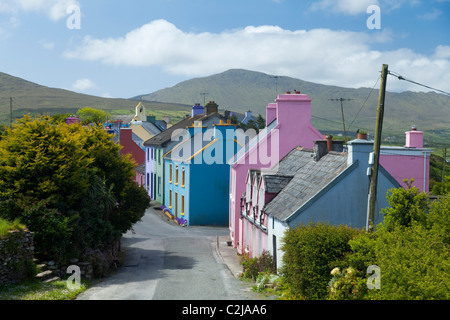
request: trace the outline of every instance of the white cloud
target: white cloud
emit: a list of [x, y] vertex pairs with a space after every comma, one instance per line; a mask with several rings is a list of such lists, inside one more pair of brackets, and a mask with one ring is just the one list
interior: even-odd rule
[[[372, 87], [378, 77], [382, 64], [388, 64], [389, 68], [410, 79], [419, 79], [422, 83], [450, 92], [450, 60], [447, 47], [440, 46], [432, 56], [426, 56], [405, 48], [388, 51], [381, 51], [373, 49], [374, 42], [382, 42], [390, 40], [390, 33], [383, 35], [384, 29], [375, 35], [370, 32], [335, 31], [327, 29], [297, 30], [286, 30], [276, 26], [253, 26], [220, 33], [190, 33], [184, 32], [165, 20], [156, 20], [130, 32], [123, 37], [102, 39], [86, 37], [79, 47], [64, 53], [67, 58], [101, 62], [108, 65], [142, 67], [159, 65], [172, 74], [191, 76], [204, 76], [234, 68], [241, 68], [297, 78], [313, 82], [350, 87]], [[389, 90], [416, 90], [424, 89], [402, 81], [390, 81], [388, 85]]]
[[347, 14], [352, 15], [360, 14], [362, 13], [366, 13], [367, 8], [371, 5], [378, 5], [378, 0], [357, 0], [359, 1], [351, 0], [320, 0], [322, 1], [315, 2], [311, 5], [311, 9], [315, 11], [320, 10], [330, 10], [334, 12]]
[[52, 21], [57, 21], [67, 16], [67, 12], [66, 11], [69, 6], [74, 5], [80, 6], [79, 1], [75, 0], [0, 0], [0, 12], [12, 14], [16, 14], [22, 11], [27, 12], [45, 13]]
[[92, 89], [96, 88], [96, 87], [95, 83], [91, 80], [87, 78], [83, 78], [76, 81], [75, 82], [72, 86], [72, 90], [82, 92]]
[[443, 12], [441, 10], [434, 8], [432, 10], [428, 12], [418, 16], [420, 19], [427, 20], [434, 20], [441, 16]]

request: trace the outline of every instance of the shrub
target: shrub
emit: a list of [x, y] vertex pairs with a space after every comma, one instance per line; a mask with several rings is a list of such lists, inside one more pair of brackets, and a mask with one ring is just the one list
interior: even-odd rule
[[333, 300], [360, 300], [364, 298], [368, 290], [367, 285], [367, 280], [363, 271], [349, 267], [341, 271], [339, 268], [334, 268], [331, 272], [332, 278], [328, 284], [328, 291], [329, 289], [328, 299]]
[[285, 234], [284, 241], [282, 248], [284, 250], [283, 261], [283, 265], [281, 272], [292, 295], [305, 297], [307, 299], [323, 299], [327, 294], [327, 285], [330, 279], [329, 272], [336, 265], [336, 261], [342, 260], [345, 254], [350, 251], [349, 240], [361, 233], [361, 231], [344, 226], [333, 226], [323, 223], [312, 223], [308, 225], [301, 225], [294, 229], [288, 229]]
[[450, 281], [448, 277], [450, 272], [449, 245], [444, 243], [443, 238], [449, 236], [442, 233], [443, 229], [439, 228], [429, 230], [418, 224], [413, 224], [412, 226], [391, 231], [386, 228], [382, 228], [377, 231], [378, 235], [376, 243], [376, 263], [381, 271], [381, 289], [378, 293], [377, 298], [387, 300], [448, 300], [450, 296]]
[[392, 189], [388, 193], [387, 197], [390, 207], [381, 210], [384, 215], [384, 225], [391, 230], [398, 226], [408, 227], [414, 222], [425, 223], [429, 203], [428, 196], [425, 192], [420, 192], [417, 187], [412, 186], [413, 178], [408, 182], [405, 178], [404, 182], [408, 184], [406, 189], [402, 188]]

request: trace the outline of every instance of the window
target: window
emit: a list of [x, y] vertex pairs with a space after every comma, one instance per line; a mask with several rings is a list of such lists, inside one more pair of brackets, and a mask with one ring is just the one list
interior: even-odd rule
[[161, 194], [161, 177], [158, 176], [158, 196], [162, 195]]
[[182, 171], [182, 187], [186, 186], [185, 185], [185, 169], [183, 166]]
[[184, 202], [185, 204], [184, 199], [184, 195], [182, 195], [181, 198], [181, 215], [185, 216], [184, 215]]
[[178, 185], [178, 173], [179, 169], [178, 171], [178, 166], [176, 166], [175, 173], [175, 185]]
[[178, 194], [179, 193], [175, 192], [175, 211], [174, 213], [176, 219], [178, 216]]
[[172, 206], [172, 190], [169, 190], [169, 207], [171, 210]]
[[172, 183], [172, 164], [170, 164], [169, 173], [169, 183]]

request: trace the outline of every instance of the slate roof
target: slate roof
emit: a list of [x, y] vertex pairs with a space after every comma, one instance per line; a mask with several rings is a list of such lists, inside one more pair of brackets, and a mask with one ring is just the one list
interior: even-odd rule
[[203, 115], [197, 115], [197, 116], [186, 118], [177, 123], [171, 127], [162, 132], [155, 136], [144, 142], [144, 146], [160, 146], [167, 142], [171, 140], [172, 134], [176, 129], [184, 129], [189, 126], [192, 126], [193, 123], [203, 117]]
[[280, 161], [278, 169], [273, 178], [269, 178], [270, 183], [280, 178], [285, 184], [289, 176], [293, 176], [281, 190], [276, 197], [269, 202], [265, 207], [265, 212], [279, 220], [284, 221], [292, 214], [326, 186], [347, 168], [347, 154], [335, 152], [331, 151], [316, 162], [314, 159], [314, 152], [309, 149], [295, 148]]
[[150, 139], [144, 142], [144, 146], [154, 146], [159, 147], [166, 143], [170, 141], [172, 137], [172, 133], [177, 129], [184, 129], [189, 126], [193, 125], [195, 121], [200, 121], [198, 120], [204, 121], [209, 118], [214, 117], [219, 117], [220, 119], [224, 119], [224, 117], [217, 113], [213, 113], [208, 115], [201, 114], [193, 117], [189, 117], [184, 119], [162, 132], [156, 135]]
[[262, 177], [265, 191], [269, 193], [278, 193], [292, 180], [293, 176], [294, 175], [263, 175]]
[[208, 141], [203, 140], [203, 133], [197, 133], [192, 137], [187, 140], [181, 142], [172, 149], [168, 154], [164, 156], [165, 159], [169, 159], [175, 161], [179, 161], [185, 163], [190, 163], [196, 155], [197, 155], [213, 145], [217, 140], [215, 139]]

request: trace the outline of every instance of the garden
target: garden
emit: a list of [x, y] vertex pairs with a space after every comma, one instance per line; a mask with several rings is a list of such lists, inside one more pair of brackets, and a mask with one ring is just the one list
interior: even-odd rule
[[409, 184], [408, 188], [391, 189], [387, 195], [390, 206], [382, 211], [384, 215], [384, 222], [376, 227], [376, 231], [368, 232], [343, 226], [333, 226], [326, 223], [310, 223], [288, 230], [285, 234], [283, 245], [283, 267], [274, 271], [274, 261], [267, 251], [257, 258], [241, 257], [243, 271], [241, 279], [255, 281], [254, 290], [282, 300], [450, 300], [450, 281], [448, 277], [450, 270], [449, 250], [450, 230], [450, 202], [448, 194], [431, 201], [427, 195]]

